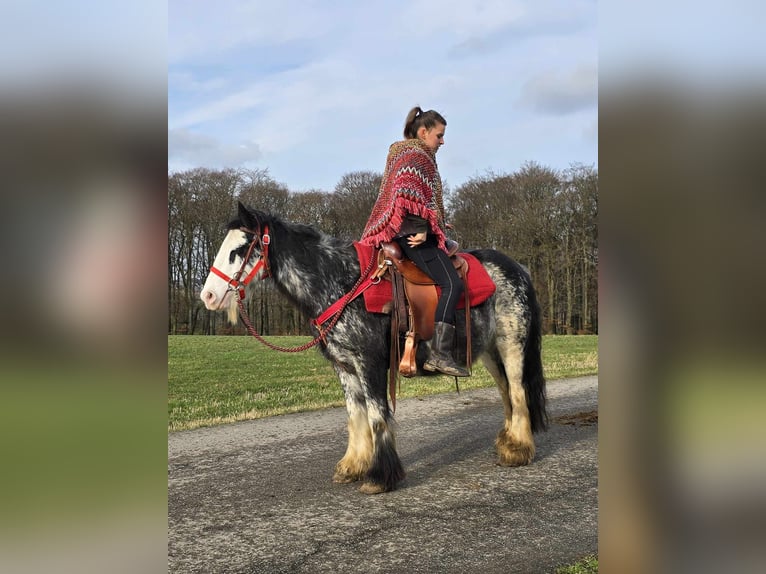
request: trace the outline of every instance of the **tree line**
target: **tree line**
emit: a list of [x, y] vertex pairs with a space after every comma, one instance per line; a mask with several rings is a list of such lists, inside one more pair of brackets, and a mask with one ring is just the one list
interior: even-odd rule
[[[447, 219], [455, 228], [447, 234], [461, 243], [463, 249], [492, 248], [506, 253], [526, 267], [532, 276], [542, 311], [545, 334], [598, 333], [597, 245], [598, 175], [594, 168], [577, 164], [561, 172], [529, 162], [512, 174], [485, 173], [453, 189], [443, 186]], [[267, 170], [214, 170], [198, 168], [168, 175], [168, 334], [243, 334], [242, 326], [229, 326], [223, 314], [207, 311], [198, 296], [225, 233], [226, 224], [236, 213], [237, 201], [294, 222], [312, 224], [325, 233], [351, 241], [359, 238], [378, 193], [383, 174], [365, 171], [346, 173], [331, 192], [316, 190], [294, 192], [272, 179]], [[254, 283], [245, 305], [256, 329], [264, 335], [310, 334], [309, 322], [281, 297], [268, 280]]]

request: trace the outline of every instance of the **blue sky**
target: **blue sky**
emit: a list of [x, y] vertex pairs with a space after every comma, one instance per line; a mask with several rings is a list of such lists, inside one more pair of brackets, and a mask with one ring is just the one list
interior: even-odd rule
[[168, 167], [172, 172], [201, 166], [267, 168], [272, 177], [295, 191], [314, 189], [332, 191], [344, 174], [359, 170], [382, 171], [389, 144], [400, 138], [404, 119], [412, 105], [436, 109], [448, 120], [445, 143], [438, 156], [441, 176], [453, 188], [489, 170], [510, 173], [529, 160], [560, 170], [574, 163], [597, 166], [598, 35], [596, 2], [577, 0], [399, 0], [383, 1], [330, 0], [170, 1], [168, 7]]

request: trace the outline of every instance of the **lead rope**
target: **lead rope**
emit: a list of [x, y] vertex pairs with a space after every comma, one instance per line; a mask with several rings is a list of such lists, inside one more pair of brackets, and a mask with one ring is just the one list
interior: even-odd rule
[[343, 297], [343, 302], [337, 312], [328, 326], [323, 330], [318, 327], [320, 334], [310, 342], [296, 347], [283, 347], [272, 343], [263, 338], [255, 329], [250, 322], [242, 299], [238, 299], [238, 305], [240, 312], [240, 317], [245, 325], [248, 333], [270, 349], [282, 352], [291, 353], [304, 351], [317, 345], [320, 341], [324, 341], [327, 334], [335, 325], [341, 317], [343, 311], [350, 301], [352, 295], [357, 288], [367, 277], [371, 271], [376, 258], [373, 250], [373, 254], [367, 267], [350, 291]]

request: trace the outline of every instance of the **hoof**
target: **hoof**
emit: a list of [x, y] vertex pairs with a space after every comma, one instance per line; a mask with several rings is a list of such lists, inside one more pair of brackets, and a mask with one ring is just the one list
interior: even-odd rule
[[359, 491], [364, 494], [377, 494], [381, 493], [386, 492], [386, 487], [382, 484], [368, 482], [364, 482], [360, 488]]
[[356, 482], [360, 480], [364, 477], [365, 473], [360, 471], [355, 472], [349, 468], [338, 465], [335, 470], [332, 480], [334, 483], [345, 484]]
[[521, 446], [515, 447], [510, 447], [504, 446], [502, 449], [498, 447], [498, 464], [502, 466], [514, 467], [527, 465], [531, 463], [534, 457], [534, 448]]
[[363, 479], [366, 474], [366, 465], [360, 464], [359, 461], [351, 461], [351, 464], [343, 458], [335, 465], [332, 481], [339, 484], [346, 484], [356, 482]]
[[342, 484], [347, 484], [359, 481], [361, 477], [358, 475], [338, 473], [336, 472], [332, 479], [333, 483]]
[[535, 446], [527, 444], [518, 444], [510, 443], [504, 431], [500, 431], [495, 442], [496, 449], [498, 456], [498, 464], [502, 466], [514, 467], [527, 465], [531, 463], [535, 455]]

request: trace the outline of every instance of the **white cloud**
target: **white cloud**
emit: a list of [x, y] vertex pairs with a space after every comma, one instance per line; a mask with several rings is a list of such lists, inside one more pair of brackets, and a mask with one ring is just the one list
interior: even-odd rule
[[200, 77], [188, 71], [170, 72], [168, 78], [168, 85], [169, 89], [193, 93], [211, 93], [220, 90], [226, 86], [227, 82], [223, 77]]
[[525, 106], [541, 112], [559, 115], [568, 114], [596, 106], [598, 97], [598, 83], [597, 70], [595, 66], [582, 66], [566, 74], [558, 72], [550, 72], [529, 78], [522, 87], [520, 102]]
[[178, 166], [182, 169], [193, 167], [207, 167], [212, 168], [235, 167], [251, 161], [257, 161], [262, 155], [258, 145], [253, 142], [243, 142], [239, 144], [225, 144], [210, 136], [193, 132], [183, 129], [170, 129], [168, 133], [168, 156], [169, 164]]
[[335, 6], [333, 10], [328, 10], [326, 5], [298, 0], [281, 0], [277, 2], [258, 0], [222, 0], [212, 3], [207, 0], [170, 0], [168, 10], [170, 23], [169, 32], [169, 64], [193, 61], [217, 60], [223, 54], [239, 48], [265, 49], [269, 46], [284, 44], [288, 42], [321, 37], [334, 24], [333, 19], [339, 6]]
[[[445, 177], [458, 186], [471, 174], [489, 167], [511, 170], [528, 159], [558, 167], [590, 156], [596, 158], [595, 144], [582, 139], [583, 131], [595, 115], [596, 96], [582, 72], [544, 74], [544, 70], [575, 70], [578, 62], [596, 61], [595, 4], [584, 0], [394, 0], [384, 3], [361, 3], [354, 0], [320, 3], [291, 0], [280, 3], [253, 0], [235, 3], [171, 2], [170, 16], [169, 129], [212, 138], [210, 158], [224, 145], [237, 157], [241, 140], [257, 147], [259, 164], [291, 188], [333, 188], [344, 174], [357, 169], [382, 169], [388, 144], [400, 136], [404, 117], [413, 104], [438, 110], [448, 118], [448, 152], [443, 161]], [[541, 129], [533, 120], [547, 116], [555, 123], [560, 117], [572, 139], [577, 131], [580, 149], [562, 151], [560, 142], [549, 144], [550, 128]]]
[[263, 102], [265, 98], [264, 90], [258, 85], [252, 85], [232, 94], [221, 96], [209, 101], [205, 101], [189, 110], [175, 114], [173, 110], [169, 110], [169, 121], [170, 127], [176, 129], [192, 127], [209, 122], [225, 119], [237, 114], [249, 112]]
[[518, 21], [528, 12], [523, 2], [511, 0], [419, 0], [410, 3], [403, 13], [402, 24], [408, 26], [412, 33], [437, 38], [453, 36], [459, 41], [478, 36], [484, 36]]

